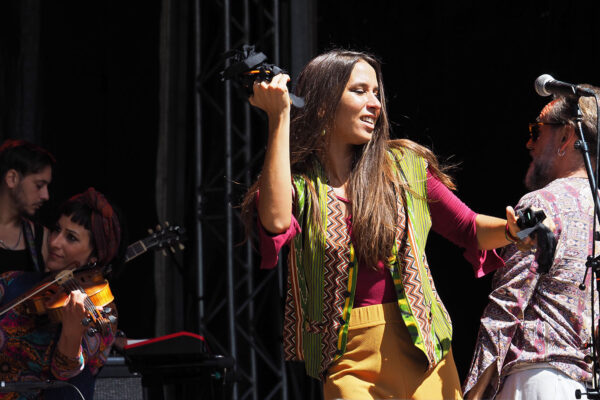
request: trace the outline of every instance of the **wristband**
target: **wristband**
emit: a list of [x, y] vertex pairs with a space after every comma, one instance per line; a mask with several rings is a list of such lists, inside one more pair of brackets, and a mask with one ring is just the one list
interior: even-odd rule
[[519, 239], [511, 234], [509, 229], [508, 222], [507, 223], [505, 227], [505, 238], [510, 242], [512, 243], [516, 243], [520, 240]]

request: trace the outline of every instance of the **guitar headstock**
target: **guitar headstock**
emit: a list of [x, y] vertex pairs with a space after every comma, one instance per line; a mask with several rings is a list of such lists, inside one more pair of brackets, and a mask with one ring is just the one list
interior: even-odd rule
[[166, 221], [163, 226], [159, 225], [156, 226], [155, 230], [149, 230], [150, 236], [144, 239], [144, 243], [148, 249], [155, 247], [164, 248], [172, 247], [176, 245], [183, 251], [183, 246], [182, 241], [186, 240], [185, 233], [185, 229], [176, 225], [172, 226]]
[[168, 250], [175, 254], [176, 249], [183, 250], [184, 248], [182, 241], [186, 240], [185, 229], [182, 227], [176, 225], [172, 226], [166, 221], [162, 226], [158, 225], [154, 230], [149, 229], [149, 236], [129, 246], [126, 253], [125, 262], [127, 262], [141, 254], [151, 249], [162, 249], [164, 253]]

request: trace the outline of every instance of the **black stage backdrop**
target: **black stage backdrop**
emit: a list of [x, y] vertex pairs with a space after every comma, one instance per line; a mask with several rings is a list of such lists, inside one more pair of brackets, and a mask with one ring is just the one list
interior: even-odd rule
[[[146, 229], [156, 226], [157, 221], [155, 199], [156, 155], [158, 120], [158, 64], [159, 2], [154, 0], [137, 7], [116, 2], [59, 2], [51, 4], [43, 2], [41, 43], [43, 92], [42, 97], [43, 143], [54, 152], [58, 161], [53, 190], [57, 201], [92, 186], [104, 193], [122, 208], [127, 223], [129, 241], [133, 242], [147, 235]], [[154, 337], [153, 257], [146, 255], [129, 263], [112, 286], [118, 301], [120, 327], [131, 337]]]
[[[565, 1], [508, 2], [504, 1], [411, 2], [350, 0], [343, 2], [317, 2], [317, 28], [318, 52], [335, 46], [372, 51], [384, 61], [384, 76], [394, 136], [407, 137], [432, 148], [441, 159], [459, 166], [454, 172], [460, 197], [475, 211], [503, 217], [505, 205], [514, 205], [525, 191], [522, 182], [529, 160], [525, 147], [528, 122], [533, 120], [546, 100], [535, 96], [532, 82], [543, 72], [569, 82], [600, 84], [597, 67], [599, 38], [597, 31], [600, 3]], [[67, 1], [43, 2], [41, 18], [39, 123], [43, 144], [56, 154], [59, 161], [52, 189], [55, 199], [61, 200], [92, 185], [116, 200], [127, 217], [131, 241], [144, 235], [146, 227], [157, 222], [154, 191], [158, 121], [158, 53], [160, 1], [139, 2], [83, 2]], [[468, 368], [481, 315], [490, 285], [490, 278], [475, 279], [460, 250], [432, 233], [428, 246], [428, 257], [438, 289], [454, 321], [454, 355], [462, 380]], [[152, 262], [146, 258], [130, 264], [116, 288], [123, 327], [131, 337], [153, 336]], [[13, 44], [19, 28], [17, 2], [4, 2], [2, 9], [2, 57], [10, 61], [0, 68], [0, 89], [10, 88], [16, 51]], [[15, 107], [5, 99], [0, 102], [1, 137], [18, 136], [6, 117]], [[194, 198], [182, 199], [181, 206], [192, 210]]]
[[[3, 22], [2, 61], [0, 86], [2, 90], [1, 137], [24, 137], [28, 126], [23, 117], [16, 121], [12, 114], [20, 112], [19, 102], [27, 102], [14, 93], [22, 92], [23, 70], [36, 69], [38, 84], [36, 93], [24, 107], [37, 109], [31, 138], [51, 151], [57, 159], [51, 190], [51, 200], [41, 211], [42, 220], [49, 221], [52, 209], [65, 199], [92, 186], [103, 193], [121, 208], [128, 227], [129, 243], [148, 235], [146, 230], [157, 225], [155, 198], [156, 156], [158, 124], [158, 48], [160, 1], [152, 0], [141, 3], [60, 1], [56, 2], [16, 1], [2, 2], [0, 14]], [[147, 255], [131, 261], [110, 287], [118, 299], [119, 324], [129, 336], [137, 338], [154, 336], [153, 258]], [[27, 58], [26, 39], [36, 33], [26, 31], [33, 26], [34, 13], [39, 13], [39, 53], [34, 62]], [[40, 10], [29, 9], [28, 5], [36, 5]]]

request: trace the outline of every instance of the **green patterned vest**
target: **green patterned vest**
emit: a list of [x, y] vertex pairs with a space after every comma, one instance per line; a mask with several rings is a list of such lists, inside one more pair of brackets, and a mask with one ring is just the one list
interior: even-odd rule
[[[295, 199], [294, 214], [303, 231], [293, 239], [289, 255], [288, 265], [289, 271], [283, 336], [285, 357], [289, 360], [305, 360], [307, 374], [316, 378], [322, 377], [330, 365], [345, 352], [349, 320], [353, 304], [358, 269], [343, 216], [336, 204], [332, 190], [327, 185], [322, 168], [317, 163], [307, 177], [294, 176]], [[407, 149], [392, 152], [398, 172], [404, 181], [409, 184], [414, 193], [406, 192], [406, 208], [402, 203], [402, 198], [398, 198], [398, 219], [395, 244], [387, 266], [394, 280], [402, 316], [410, 334], [414, 345], [424, 353], [428, 360], [430, 369], [436, 366], [450, 350], [452, 331], [451, 320], [435, 289], [425, 254], [425, 246], [431, 223], [427, 201], [427, 161]], [[310, 218], [312, 214], [309, 185], [313, 186], [318, 198], [321, 218], [326, 232], [311, 224]]]

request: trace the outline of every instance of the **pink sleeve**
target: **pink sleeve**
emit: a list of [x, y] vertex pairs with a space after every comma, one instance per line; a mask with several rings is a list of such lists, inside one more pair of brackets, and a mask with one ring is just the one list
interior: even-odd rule
[[262, 225], [259, 218], [257, 222], [259, 233], [259, 244], [260, 242], [259, 250], [262, 258], [260, 268], [263, 269], [272, 269], [277, 265], [279, 253], [282, 247], [290, 242], [301, 230], [300, 226], [294, 216], [292, 214], [290, 225], [286, 231], [282, 233], [274, 235], [267, 232]]
[[[302, 231], [299, 224], [292, 213], [291, 218], [290, 225], [286, 231], [278, 234], [271, 234], [264, 229], [259, 216], [257, 216], [257, 221], [259, 236], [259, 250], [261, 257], [260, 269], [272, 269], [277, 265], [279, 252], [284, 245], [289, 244], [296, 235]], [[256, 198], [256, 205], [258, 206], [259, 199], [260, 197], [257, 191]]]
[[504, 262], [494, 250], [484, 251], [478, 249], [475, 219], [477, 214], [468, 207], [433, 174], [428, 169], [428, 179], [427, 183], [428, 199], [433, 230], [460, 247], [465, 247], [464, 258], [472, 264], [476, 276], [481, 277], [504, 266]]

